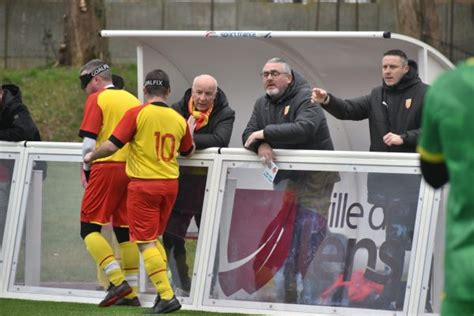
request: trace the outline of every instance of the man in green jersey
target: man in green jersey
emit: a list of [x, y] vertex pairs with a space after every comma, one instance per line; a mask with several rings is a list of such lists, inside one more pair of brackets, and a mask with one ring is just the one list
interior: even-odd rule
[[426, 181], [437, 189], [450, 180], [450, 191], [447, 210], [446, 229], [445, 272], [444, 298], [441, 310], [441, 315], [474, 315], [474, 270], [472, 266], [474, 259], [474, 187], [471, 182], [474, 177], [474, 56], [463, 63], [456, 69], [443, 74], [428, 91], [424, 107], [422, 122], [422, 133], [418, 149], [421, 156], [421, 165], [422, 173]]

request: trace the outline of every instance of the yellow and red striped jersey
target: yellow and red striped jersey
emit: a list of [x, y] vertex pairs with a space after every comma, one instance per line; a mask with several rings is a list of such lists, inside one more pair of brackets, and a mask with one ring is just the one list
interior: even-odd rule
[[[140, 101], [134, 96], [125, 90], [110, 88], [112, 89], [104, 89], [89, 95], [86, 101], [83, 118], [80, 129], [79, 136], [84, 137], [88, 137], [96, 140], [96, 149], [110, 137], [113, 131], [125, 113], [132, 108], [140, 105]], [[95, 161], [96, 162], [110, 161], [115, 162], [122, 162], [126, 161], [129, 148], [125, 146], [112, 155]]]
[[109, 139], [120, 148], [125, 144], [129, 142], [130, 148], [130, 152], [127, 159], [126, 170], [128, 176], [132, 178], [145, 179], [177, 179], [179, 175], [179, 166], [177, 160], [178, 153], [187, 154], [193, 149], [193, 142], [191, 134], [186, 121], [181, 115], [164, 103], [160, 102], [154, 102], [128, 110]]

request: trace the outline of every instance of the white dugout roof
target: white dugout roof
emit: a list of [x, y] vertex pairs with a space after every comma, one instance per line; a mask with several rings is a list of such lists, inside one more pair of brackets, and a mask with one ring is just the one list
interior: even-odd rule
[[[384, 52], [391, 49], [400, 49], [406, 52], [409, 58], [418, 62], [420, 76], [425, 83], [430, 83], [442, 72], [453, 67], [452, 63], [444, 56], [432, 47], [418, 40], [403, 35], [387, 32], [349, 32], [271, 31], [139, 31], [103, 30], [100, 36], [112, 38], [122, 38], [137, 46], [137, 60], [139, 95], [143, 100], [141, 93], [144, 75], [152, 69], [161, 68], [170, 75], [172, 93], [169, 100], [170, 104], [180, 99], [186, 89], [190, 87], [195, 76], [204, 73], [213, 75], [227, 96], [231, 106], [237, 113], [230, 147], [242, 147], [241, 135], [250, 117], [256, 99], [264, 93], [260, 76], [261, 69], [266, 61], [273, 57], [280, 57], [286, 60], [294, 70], [301, 74], [314, 86], [321, 87], [338, 96], [345, 98], [350, 98], [367, 94], [376, 86], [382, 84], [381, 61]], [[368, 150], [369, 146], [368, 122], [339, 121], [327, 114], [332, 137], [337, 150]]]

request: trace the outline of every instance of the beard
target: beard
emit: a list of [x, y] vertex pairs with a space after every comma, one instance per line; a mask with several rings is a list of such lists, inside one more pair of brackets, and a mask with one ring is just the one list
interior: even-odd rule
[[269, 88], [268, 88], [265, 90], [267, 95], [271, 97], [272, 99], [276, 99], [280, 97], [283, 93], [282, 92], [279, 88], [273, 87]]

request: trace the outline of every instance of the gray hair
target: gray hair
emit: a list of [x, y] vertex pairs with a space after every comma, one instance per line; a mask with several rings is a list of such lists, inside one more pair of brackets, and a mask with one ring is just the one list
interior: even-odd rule
[[276, 63], [281, 64], [283, 65], [283, 69], [285, 73], [291, 74], [292, 72], [292, 70], [290, 66], [284, 59], [278, 57], [274, 57], [270, 59], [265, 63], [265, 65], [269, 63]]
[[[93, 59], [88, 62], [83, 66], [82, 66], [80, 70], [80, 74], [89, 74], [94, 70], [99, 67], [106, 64], [105, 62], [99, 59]], [[110, 68], [106, 70], [101, 72], [96, 76], [101, 76], [104, 80], [111, 81], [112, 79], [112, 72]]]

